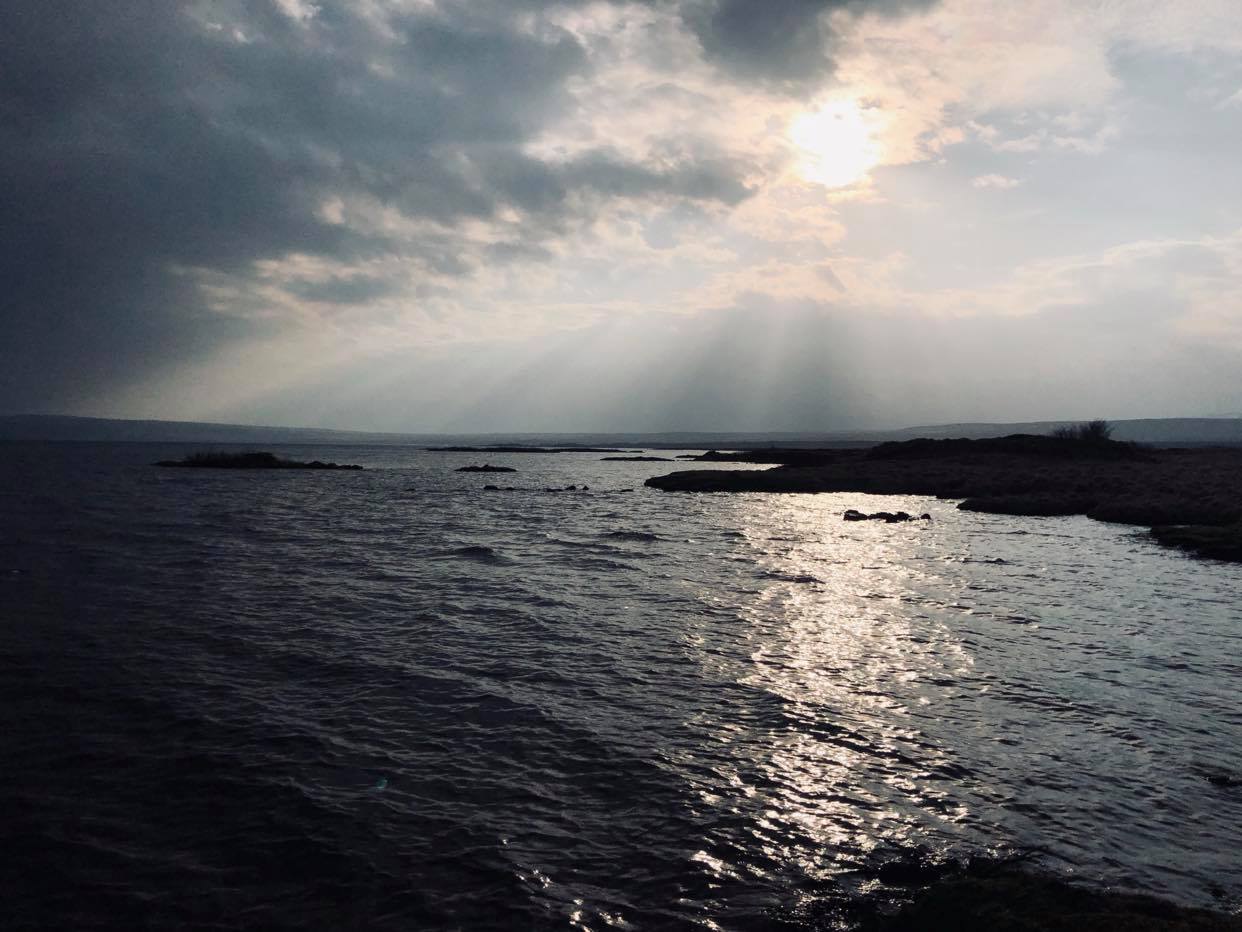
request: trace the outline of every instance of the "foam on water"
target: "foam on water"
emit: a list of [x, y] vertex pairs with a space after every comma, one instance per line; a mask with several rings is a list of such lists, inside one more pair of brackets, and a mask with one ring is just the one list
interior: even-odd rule
[[[1235, 864], [1242, 837], [1241, 573], [1157, 548], [1140, 531], [1073, 518], [1021, 519], [957, 512], [951, 503], [900, 497], [668, 495], [640, 488], [669, 463], [602, 462], [588, 454], [493, 456], [538, 489], [590, 485], [591, 493], [483, 493], [488, 477], [454, 473], [470, 456], [375, 447], [276, 449], [281, 456], [366, 464], [365, 473], [159, 471], [146, 464], [187, 452], [170, 447], [73, 445], [7, 447], [0, 482], [0, 728], [6, 739], [0, 791], [12, 819], [1, 890], [16, 926], [256, 928], [770, 927], [774, 909], [839, 891], [853, 875], [911, 851], [970, 853], [1012, 846], [1045, 848], [1049, 867], [1205, 905], [1242, 894]], [[915, 526], [841, 522], [846, 508], [933, 514]]]

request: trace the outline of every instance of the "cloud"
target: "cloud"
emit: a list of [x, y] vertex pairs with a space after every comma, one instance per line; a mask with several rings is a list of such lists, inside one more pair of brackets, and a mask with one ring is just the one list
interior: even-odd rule
[[[888, 330], [850, 329], [848, 316], [974, 320], [955, 333], [1010, 337], [985, 320], [1075, 309], [1125, 325], [1097, 279], [1151, 313], [1178, 340], [1234, 346], [1237, 284], [1230, 237], [1194, 237], [1233, 222], [1230, 121], [1194, 122], [1239, 85], [1229, 52], [1242, 46], [1230, 3], [1207, 0], [1184, 6], [1126, 0], [1087, 6], [1062, 0], [1018, 8], [1001, 0], [772, 0], [370, 0], [346, 5], [306, 0], [68, 0], [0, 7], [6, 50], [0, 81], [0, 234], [6, 278], [0, 297], [0, 409], [237, 414], [280, 394], [330, 410], [312, 386], [341, 398], [368, 395], [317, 375], [320, 368], [379, 385], [374, 361], [426, 372], [464, 371], [471, 346], [500, 366], [512, 347], [581, 375], [542, 399], [586, 397], [588, 379], [569, 356], [538, 354], [568, 333], [625, 336], [635, 359], [675, 367], [678, 352], [731, 401], [693, 340], [740, 361], [745, 352], [706, 318], [736, 327], [774, 360], [790, 359], [758, 334], [769, 309], [815, 308], [773, 315], [796, 345], [796, 327], [828, 338], [816, 315], [829, 315], [833, 334], [856, 351], [830, 358], [846, 367], [861, 356], [846, 335], [892, 340]], [[832, 101], [869, 114], [885, 167], [832, 194], [801, 176], [788, 127]], [[1148, 264], [1122, 262], [1125, 241], [1161, 245]], [[666, 355], [638, 346], [645, 325], [679, 349]], [[831, 161], [849, 140], [816, 139], [816, 157]], [[1057, 175], [1057, 160], [1082, 167], [1088, 154], [1096, 169]], [[617, 391], [640, 378], [618, 360]], [[684, 387], [701, 411], [729, 411]], [[804, 410], [791, 383], [780, 389], [791, 410]], [[582, 352], [600, 372], [607, 351]], [[1202, 97], [1179, 99], [1193, 77]], [[981, 198], [969, 186], [1013, 192]], [[810, 354], [789, 371], [810, 373]]]
[[[289, 0], [69, 0], [51, 5], [7, 4], [0, 12], [7, 53], [0, 90], [0, 223], [9, 275], [0, 305], [0, 405], [11, 410], [80, 407], [115, 386], [195, 360], [235, 340], [264, 339], [282, 325], [331, 325], [359, 305], [431, 332], [445, 314], [488, 313], [469, 301], [469, 283], [501, 266], [538, 265], [564, 254], [610, 212], [696, 204], [707, 210], [736, 208], [781, 169], [781, 146], [735, 134], [749, 92], [766, 102], [826, 76], [838, 26], [868, 11], [888, 15], [926, 6], [925, 0], [778, 0], [764, 5], [727, 0], [639, 0], [624, 2], [509, 0], [375, 0], [351, 5]], [[319, 277], [298, 278], [311, 265]]]
[[998, 174], [988, 174], [977, 176], [971, 179], [971, 185], [976, 188], [983, 189], [1010, 189], [1019, 186], [1023, 182], [1019, 179], [1013, 178]]
[[758, 4], [752, 0], [708, 0], [683, 4], [682, 14], [697, 36], [709, 58], [720, 63], [728, 70], [756, 76], [796, 88], [803, 87], [831, 70], [833, 49], [837, 34], [835, 16], [863, 13], [891, 15], [930, 5], [934, 0], [769, 0]]
[[[1138, 337], [1154, 354], [1162, 344], [1175, 344], [1242, 355], [1242, 235], [1242, 228], [1226, 235], [1132, 240], [1097, 251], [1026, 261], [990, 284], [931, 288], [908, 285], [909, 259], [899, 253], [874, 261], [835, 261], [834, 270], [845, 286], [833, 299], [833, 307], [865, 316], [905, 314], [914, 311], [931, 321], [975, 321], [981, 333], [994, 326], [991, 321], [1040, 317], [1085, 340], [1083, 345], [1124, 343]], [[1039, 355], [1037, 345], [1028, 346], [1033, 356]]]
[[[713, 145], [682, 146], [639, 159], [604, 138], [569, 154], [532, 151], [531, 144], [569, 105], [572, 82], [589, 78], [594, 66], [582, 40], [556, 22], [572, 4], [422, 3], [313, 4], [302, 0], [188, 2], [68, 0], [51, 6], [7, 5], [0, 13], [7, 55], [0, 97], [0, 223], [7, 274], [0, 310], [0, 396], [8, 409], [70, 406], [150, 370], [179, 365], [229, 341], [265, 335], [284, 303], [270, 300], [281, 287], [287, 299], [338, 305], [377, 300], [401, 287], [443, 288], [489, 264], [531, 261], [588, 226], [611, 204], [634, 202], [736, 204], [748, 197], [750, 165]], [[316, 257], [342, 266], [334, 284], [260, 275], [256, 263], [284, 263], [288, 257]], [[399, 256], [400, 277], [382, 281], [350, 273], [350, 266]], [[221, 302], [226, 278], [237, 300]]]
[[[1051, 307], [1020, 317], [933, 318], [914, 310], [865, 313], [828, 301], [786, 300], [752, 293], [711, 314], [637, 313], [531, 339], [471, 341], [433, 353], [423, 350], [397, 351], [316, 369], [307, 380], [277, 386], [257, 399], [231, 397], [227, 410], [260, 419], [399, 430], [453, 431], [809, 431], [974, 420], [1038, 420], [1083, 417], [1181, 416], [1189, 412], [1225, 413], [1241, 406], [1242, 346], [1212, 345], [1171, 330], [1156, 317], [1133, 317], [1132, 294], [1069, 308]], [[210, 408], [184, 409], [186, 417], [214, 419]], [[1119, 318], [1132, 326], [1118, 330]]]
[[[1003, 152], [1025, 154], [1053, 151], [1098, 155], [1117, 144], [1123, 130], [1127, 87], [1122, 65], [1133, 56], [1189, 56], [1203, 60], [1216, 53], [1230, 61], [1242, 47], [1242, 29], [1232, 0], [1192, 0], [1177, 4], [1146, 0], [1119, 0], [1089, 4], [1060, 0], [1018, 5], [1001, 0], [946, 0], [934, 6], [899, 18], [864, 16], [843, 24], [834, 44], [835, 75], [843, 91], [866, 99], [893, 116], [882, 140], [887, 164], [904, 164], [938, 158], [945, 147], [970, 135]], [[1183, 62], [1172, 66], [1170, 77], [1186, 70]]]

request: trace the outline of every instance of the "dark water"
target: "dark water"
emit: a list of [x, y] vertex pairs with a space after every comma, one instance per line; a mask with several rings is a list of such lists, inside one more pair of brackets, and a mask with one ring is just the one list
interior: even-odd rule
[[[640, 487], [667, 463], [602, 463], [592, 454], [487, 456], [521, 470], [498, 478], [451, 471], [480, 457], [386, 448], [281, 448], [283, 455], [365, 463], [366, 473], [172, 471], [146, 465], [186, 449], [143, 445], [6, 446], [0, 471], [0, 716], [7, 843], [0, 874], [8, 928], [771, 928], [789, 907], [849, 887], [859, 870], [912, 850], [952, 854], [1041, 846], [1048, 866], [1094, 882], [1153, 891], [1187, 903], [1229, 906], [1241, 894], [1242, 788], [1219, 784], [1242, 771], [1242, 575], [1236, 566], [1193, 561], [1151, 545], [1138, 530], [1075, 519], [1017, 519], [964, 513], [936, 500], [855, 496], [672, 496]], [[933, 522], [898, 526], [842, 523], [844, 508], [930, 510]], [[542, 488], [587, 483], [590, 492], [481, 492], [485, 482]]]

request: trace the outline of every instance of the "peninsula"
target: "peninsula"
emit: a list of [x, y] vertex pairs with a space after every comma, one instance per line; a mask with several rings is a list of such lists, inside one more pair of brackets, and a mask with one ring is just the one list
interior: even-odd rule
[[[707, 470], [682, 471], [648, 479], [645, 485], [665, 491], [696, 492], [767, 492], [790, 493], [846, 492], [922, 495], [961, 500], [959, 509], [1022, 516], [1086, 515], [1098, 520], [1150, 527], [1154, 539], [1204, 557], [1242, 562], [1242, 448], [1157, 449], [1109, 440], [1106, 424], [1052, 436], [1021, 434], [989, 439], [922, 439], [885, 443], [863, 450], [788, 451], [788, 461], [776, 450], [752, 451], [756, 461], [782, 463], [771, 469], [739, 471]], [[703, 458], [713, 460], [751, 461], [752, 453], [722, 454], [712, 452]]]

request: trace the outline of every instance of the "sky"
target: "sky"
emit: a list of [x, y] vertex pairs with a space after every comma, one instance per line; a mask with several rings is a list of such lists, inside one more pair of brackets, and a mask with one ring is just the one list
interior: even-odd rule
[[960, 421], [1242, 415], [1242, 18], [1235, 0], [610, 0], [320, 0], [63, 0], [0, 5], [0, 413], [52, 413], [411, 431], [820, 431]]

